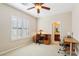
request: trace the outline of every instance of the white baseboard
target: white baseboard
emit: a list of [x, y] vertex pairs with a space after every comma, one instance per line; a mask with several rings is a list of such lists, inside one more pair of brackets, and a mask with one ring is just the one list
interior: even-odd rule
[[33, 42], [26, 44], [24, 44], [20, 45], [14, 48], [13, 48], [0, 52], [0, 56], [2, 56], [9, 52], [10, 52], [19, 48], [26, 46], [31, 44]]

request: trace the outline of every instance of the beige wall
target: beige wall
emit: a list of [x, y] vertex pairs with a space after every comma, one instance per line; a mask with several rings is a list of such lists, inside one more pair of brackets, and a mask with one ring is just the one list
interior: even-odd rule
[[75, 4], [72, 11], [72, 27], [73, 37], [79, 41], [79, 4]]
[[29, 16], [31, 15], [26, 14], [23, 12], [13, 8], [4, 4], [0, 4], [0, 51], [2, 51], [13, 48], [17, 46], [19, 46], [25, 44], [30, 44], [31, 43], [31, 39], [28, 38], [17, 40], [12, 41], [10, 38], [10, 27], [11, 23], [10, 25], [11, 17], [12, 15], [20, 17], [21, 16], [25, 17], [26, 19], [30, 20], [30, 31], [31, 35], [36, 32], [36, 22], [37, 22], [35, 17]]
[[53, 26], [52, 28], [52, 23], [55, 21], [60, 21], [61, 25], [61, 38], [63, 38], [67, 33], [68, 32], [72, 32], [72, 13], [71, 12], [68, 12], [64, 13], [56, 15], [47, 16], [39, 18], [38, 19], [38, 32], [40, 28], [41, 29], [46, 32], [52, 34]]

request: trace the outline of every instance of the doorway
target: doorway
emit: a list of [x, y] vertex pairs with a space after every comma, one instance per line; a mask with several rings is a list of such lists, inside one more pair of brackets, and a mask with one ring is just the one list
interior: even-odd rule
[[53, 27], [52, 31], [53, 35], [53, 41], [57, 42], [55, 41], [60, 41], [60, 21], [55, 21], [54, 23], [53, 21], [52, 27]]

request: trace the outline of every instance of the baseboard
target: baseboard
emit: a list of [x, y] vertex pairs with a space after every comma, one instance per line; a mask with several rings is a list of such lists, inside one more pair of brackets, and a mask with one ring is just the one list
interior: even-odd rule
[[14, 48], [13, 48], [0, 52], [0, 56], [2, 56], [12, 51], [22, 47], [26, 46], [31, 44], [31, 42], [27, 44], [23, 44]]

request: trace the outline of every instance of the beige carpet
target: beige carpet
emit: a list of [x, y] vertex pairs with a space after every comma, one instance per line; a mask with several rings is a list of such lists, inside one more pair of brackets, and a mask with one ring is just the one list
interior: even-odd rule
[[65, 54], [61, 53], [58, 53], [58, 51], [60, 47], [58, 45], [54, 44], [49, 45], [39, 44], [41, 45], [33, 43], [29, 45], [15, 50], [4, 55], [7, 56], [63, 56]]

